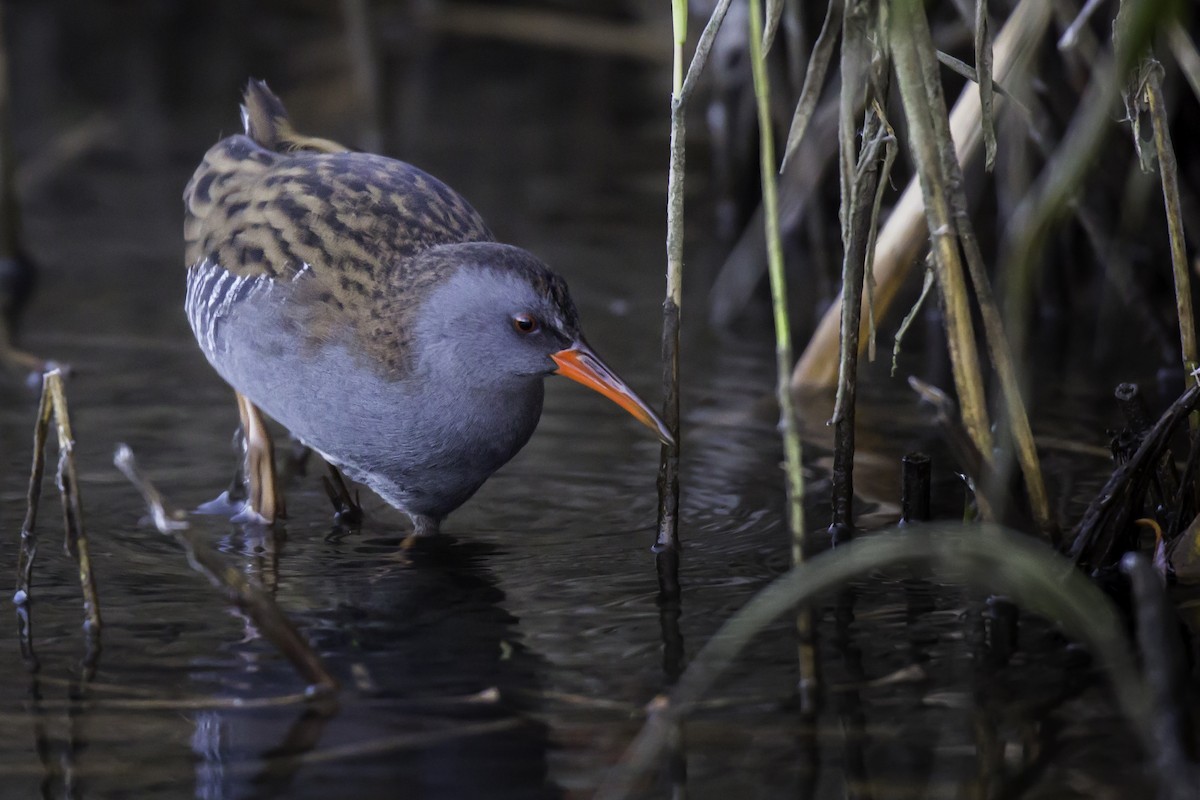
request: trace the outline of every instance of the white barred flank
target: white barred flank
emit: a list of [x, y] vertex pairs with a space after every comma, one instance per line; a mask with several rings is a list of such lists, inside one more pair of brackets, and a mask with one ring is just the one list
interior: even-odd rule
[[185, 312], [195, 335], [201, 347], [210, 357], [217, 353], [217, 323], [229, 315], [234, 305], [242, 303], [271, 288], [272, 280], [269, 276], [238, 276], [226, 270], [218, 264], [206, 258], [189, 268], [185, 304]]

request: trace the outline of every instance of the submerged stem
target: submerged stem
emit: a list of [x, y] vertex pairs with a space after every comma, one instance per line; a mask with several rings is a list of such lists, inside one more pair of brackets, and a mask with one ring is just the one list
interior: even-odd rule
[[693, 660], [670, 695], [660, 703], [594, 797], [610, 800], [629, 796], [638, 776], [656, 763], [674, 726], [689, 713], [751, 640], [787, 610], [881, 570], [906, 564], [923, 564], [958, 573], [962, 582], [974, 589], [1008, 595], [1018, 606], [1057, 622], [1065, 634], [1087, 646], [1109, 680], [1113, 695], [1147, 752], [1153, 752], [1157, 744], [1148, 684], [1135, 666], [1130, 643], [1115, 607], [1087, 578], [1045, 544], [994, 525], [970, 526], [943, 525], [856, 541], [849, 546], [825, 552], [776, 580], [725, 622]]

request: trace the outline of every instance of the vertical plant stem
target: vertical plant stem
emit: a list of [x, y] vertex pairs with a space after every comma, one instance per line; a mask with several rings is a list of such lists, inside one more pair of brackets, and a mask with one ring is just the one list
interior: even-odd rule
[[663, 419], [675, 441], [663, 444], [660, 455], [658, 524], [655, 551], [659, 554], [660, 598], [667, 583], [674, 583], [670, 575], [664, 576], [664, 553], [678, 549], [679, 463], [680, 448], [679, 347], [683, 253], [685, 151], [686, 124], [683, 94], [683, 46], [686, 39], [687, 6], [685, 0], [673, 0], [674, 46], [670, 148], [668, 185], [666, 250], [667, 254], [666, 293], [663, 306], [662, 360], [663, 364]]
[[73, 455], [73, 441], [61, 371], [55, 369], [43, 375], [43, 387], [35, 425], [31, 473], [27, 496], [27, 508], [22, 527], [17, 572], [17, 587], [14, 600], [18, 608], [22, 649], [30, 663], [36, 666], [31, 639], [31, 623], [28, 604], [31, 598], [32, 567], [37, 548], [36, 525], [45, 466], [45, 450], [51, 419], [55, 422], [59, 448], [57, 480], [61, 496], [65, 530], [65, 549], [77, 563], [85, 614], [88, 654], [83, 662], [89, 679], [98, 657], [101, 620], [98, 595], [89, 557], [87, 538], [83, 527], [82, 510]]
[[[661, 453], [659, 481], [659, 515], [655, 550], [678, 549], [678, 531], [680, 420], [679, 397], [679, 334], [681, 318], [681, 289], [682, 285], [686, 116], [687, 103], [705, 66], [714, 40], [732, 0], [720, 0], [702, 34], [685, 78], [682, 74], [683, 43], [686, 39], [686, 0], [673, 0], [675, 35], [667, 216], [667, 279], [662, 346], [664, 406], [663, 418], [674, 440], [674, 444], [664, 444]], [[660, 579], [664, 564], [660, 561]], [[660, 591], [665, 586], [660, 580]]]
[[[956, 157], [944, 97], [940, 85], [936, 52], [927, 27], [918, 27], [915, 45], [930, 103], [930, 117], [941, 160], [941, 174], [979, 309], [989, 355], [996, 373], [1000, 397], [1034, 519], [1043, 534], [1054, 537], [1049, 502], [1013, 356], [1004, 327], [1003, 316], [994, 298], [988, 273], [968, 210], [963, 173]], [[990, 40], [987, 47], [986, 70], [981, 60], [977, 73], [982, 97], [985, 71], [990, 85]], [[996, 470], [997, 479], [1005, 486], [1012, 461], [1005, 460]], [[991, 95], [989, 90], [987, 101], [982, 103], [985, 113], [983, 118], [984, 130], [991, 124], [990, 115]], [[980, 0], [976, 13], [986, 16], [985, 4]]]
[[901, 0], [893, 5], [890, 36], [895, 66], [905, 114], [909, 124], [910, 147], [917, 166], [943, 311], [947, 341], [963, 423], [976, 447], [987, 459], [991, 456], [993, 446], [963, 267], [947, 191], [949, 176], [944, 176], [933, 117], [934, 111], [918, 51], [918, 41], [928, 40], [930, 36], [923, 6], [918, 0]]
[[1178, 169], [1162, 97], [1161, 67], [1154, 65], [1150, 70], [1145, 87], [1145, 94], [1152, 121], [1155, 147], [1158, 159], [1167, 221], [1176, 297], [1181, 347], [1184, 369], [1190, 376], [1200, 365], [1200, 356], [1197, 351], [1197, 340], [1192, 301], [1179, 189]]
[[[842, 81], [839, 108], [839, 137], [843, 263], [842, 309], [838, 384], [832, 423], [834, 427], [834, 462], [832, 474], [832, 532], [837, 542], [852, 533], [853, 464], [855, 443], [855, 412], [862, 300], [868, 253], [872, 242], [875, 202], [880, 176], [881, 154], [888, 134], [878, 113], [878, 93], [886, 94], [885, 68], [876, 70], [875, 63], [887, 63], [882, 55], [872, 52], [870, 27], [872, 23], [871, 3], [855, 0], [847, 5], [843, 19], [841, 62]], [[856, 111], [866, 107], [866, 122], [860, 129]], [[861, 133], [862, 148], [858, 148]]]
[[[761, 46], [762, 20], [761, 0], [749, 0], [749, 44], [760, 136], [760, 166], [773, 314], [776, 335], [777, 393], [781, 416], [780, 423], [785, 459], [787, 518], [792, 544], [793, 563], [798, 565], [804, 562], [804, 521], [801, 446], [789, 381], [793, 361], [782, 248], [778, 220], [777, 170], [770, 110], [770, 89]], [[812, 641], [812, 618], [810, 609], [801, 609], [797, 615], [801, 701], [815, 693], [817, 678], [815, 652]]]
[[73, 454], [74, 443], [61, 371], [55, 369], [45, 375], [45, 391], [49, 394], [56, 426], [59, 449], [58, 483], [60, 490], [64, 517], [66, 550], [77, 562], [80, 583], [83, 596], [87, 627], [90, 633], [97, 634], [101, 628], [100, 604], [89, 556], [88, 540], [84, 528], [78, 481]]
[[[662, 639], [662, 668], [667, 685], [673, 685], [683, 668], [684, 644], [679, 622], [681, 615], [681, 588], [679, 580], [679, 542], [678, 529], [680, 444], [680, 335], [683, 256], [686, 107], [684, 99], [683, 48], [686, 41], [687, 0], [672, 0], [673, 20], [673, 54], [670, 149], [668, 183], [666, 248], [667, 254], [666, 295], [663, 304], [662, 358], [663, 368], [663, 418], [673, 440], [662, 445], [660, 459], [658, 528], [654, 549], [658, 586], [657, 603]], [[673, 777], [679, 772], [678, 765], [684, 759], [673, 756], [670, 760]]]
[[996, 155], [996, 148], [992, 62], [992, 44], [988, 21], [987, 0], [975, 0], [975, 23], [974, 38], [976, 70], [982, 113], [982, 130], [985, 147], [985, 167], [988, 172], [993, 172]]
[[37, 548], [36, 520], [40, 502], [41, 488], [44, 473], [45, 457], [44, 453], [50, 420], [53, 410], [46, 384], [43, 377], [43, 388], [34, 429], [31, 473], [27, 494], [27, 506], [20, 536], [20, 546], [17, 571], [16, 602], [20, 606], [29, 600], [33, 564]]

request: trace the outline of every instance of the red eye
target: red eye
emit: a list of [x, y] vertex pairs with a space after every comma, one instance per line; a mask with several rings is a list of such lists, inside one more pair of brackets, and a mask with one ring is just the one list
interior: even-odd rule
[[513, 316], [512, 321], [513, 328], [519, 333], [524, 334], [533, 333], [539, 329], [540, 324], [537, 318], [527, 313], [520, 313]]

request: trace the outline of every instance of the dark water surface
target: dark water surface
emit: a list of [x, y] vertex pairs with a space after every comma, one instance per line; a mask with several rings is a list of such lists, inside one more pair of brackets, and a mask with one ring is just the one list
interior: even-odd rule
[[[528, 447], [445, 525], [445, 539], [402, 557], [403, 522], [371, 497], [363, 530], [337, 535], [317, 477], [298, 478], [288, 487], [290, 518], [274, 538], [209, 517], [193, 517], [194, 530], [239, 569], [264, 583], [345, 685], [334, 709], [287, 700], [305, 687], [285, 661], [187, 565], [179, 549], [144, 524], [141, 499], [110, 464], [115, 444], [126, 441], [171, 502], [189, 509], [219, 493], [231, 477], [233, 397], [195, 348], [184, 319], [179, 193], [205, 147], [236, 125], [237, 82], [194, 103], [179, 98], [148, 133], [118, 118], [117, 134], [63, 165], [29, 194], [26, 219], [31, 249], [43, 265], [42, 288], [28, 316], [26, 346], [75, 365], [69, 389], [87, 526], [104, 612], [103, 651], [93, 682], [79, 682], [83, 645], [77, 581], [58, 544], [58, 508], [47, 481], [32, 607], [39, 673], [26, 670], [11, 623], [0, 649], [0, 797], [586, 797], [618, 758], [641, 724], [641, 710], [667, 683], [652, 553], [658, 444], [614, 406], [568, 382], [552, 379], [541, 427]], [[715, 692], [729, 702], [702, 712], [685, 730], [688, 791], [695, 798], [861, 797], [865, 798], [1143, 796], [1140, 752], [1084, 656], [1039, 620], [1022, 618], [1015, 656], [1005, 664], [989, 664], [987, 642], [1004, 632], [981, 596], [907, 572], [866, 582], [822, 608], [820, 655], [829, 689], [816, 727], [801, 723], [793, 702], [795, 643], [786, 619], [756, 640]], [[433, 52], [419, 81], [422, 101], [404, 116], [406, 156], [464, 191], [504, 239], [529, 247], [567, 275], [593, 344], [646, 396], [657, 397], [667, 75], [657, 68], [472, 43], [470, 52]], [[702, 329], [700, 310], [688, 315], [682, 633], [686, 655], [693, 654], [727, 617], [787, 566], [779, 447], [769, 402], [774, 356], [765, 333], [714, 336]], [[901, 383], [876, 368], [863, 415], [858, 482], [866, 528], [897, 518], [899, 456], [928, 442], [924, 416]], [[9, 383], [0, 388], [0, 576], [14, 574], [35, 400]], [[1116, 415], [1080, 396], [1049, 387], [1057, 411], [1040, 417], [1062, 438], [1100, 446]], [[1077, 515], [1102, 478], [1103, 459], [1053, 448], [1048, 455], [1068, 518]], [[811, 527], [828, 523], [826, 409], [807, 414]], [[36, 156], [63, 107], [22, 98], [18, 72], [19, 150]], [[313, 134], [342, 132], [346, 121], [316, 102], [299, 102], [292, 111]], [[944, 458], [937, 468], [942, 516], [954, 517], [961, 496]], [[646, 798], [670, 795], [666, 768], [643, 789]], [[702, 155], [695, 154], [697, 195], [704, 188]], [[702, 266], [706, 239], [692, 241]], [[697, 209], [694, 230], [710, 227]]]

